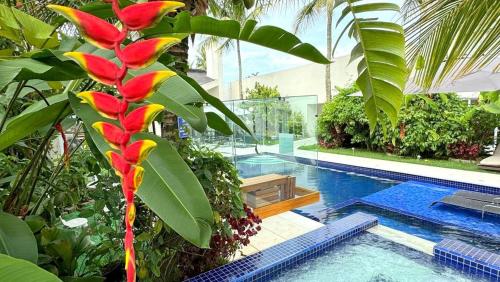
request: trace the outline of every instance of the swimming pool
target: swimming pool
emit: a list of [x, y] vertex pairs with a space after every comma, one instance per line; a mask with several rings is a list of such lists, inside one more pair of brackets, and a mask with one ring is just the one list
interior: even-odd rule
[[271, 280], [276, 282], [313, 281], [317, 282], [328, 281], [429, 281], [435, 282], [444, 281], [487, 281], [474, 277], [470, 277], [455, 270], [433, 263], [432, 257], [383, 239], [373, 234], [364, 234], [342, 243], [333, 249], [316, 258], [308, 260], [294, 268], [285, 272]]
[[236, 165], [240, 176], [245, 178], [274, 173], [281, 174], [291, 175], [295, 176], [297, 185], [319, 191], [321, 194], [321, 199], [319, 203], [315, 205], [319, 214], [328, 208], [333, 208], [342, 203], [357, 198], [361, 198], [393, 186], [400, 182], [396, 181], [336, 170], [320, 168], [316, 166], [306, 165], [294, 162], [286, 161], [274, 156], [266, 155], [262, 155], [243, 159], [237, 161]]
[[[321, 193], [321, 198], [320, 202], [298, 209], [297, 212], [326, 224], [358, 211], [374, 215], [379, 218], [380, 224], [402, 231], [433, 242], [438, 242], [445, 238], [456, 239], [496, 253], [500, 251], [500, 244], [498, 240], [465, 231], [453, 224], [443, 225], [378, 208], [371, 205], [361, 204], [351, 205], [354, 201], [363, 198], [367, 199], [374, 198], [382, 202], [385, 198], [375, 196], [380, 195], [406, 192], [401, 189], [417, 189], [414, 184], [407, 187], [401, 187], [401, 182], [331, 169], [324, 168], [287, 161], [271, 155], [260, 155], [246, 158], [237, 161], [237, 167], [242, 177], [251, 177], [271, 173], [287, 174], [295, 176], [298, 185], [317, 190]], [[496, 230], [495, 226], [500, 223], [500, 219], [487, 219], [485, 223], [489, 223], [492, 230]], [[467, 213], [467, 211], [460, 211], [456, 210], [455, 214]], [[481, 224], [480, 215], [477, 220]], [[396, 185], [402, 188], [398, 190]], [[343, 208], [344, 204], [350, 204]]]

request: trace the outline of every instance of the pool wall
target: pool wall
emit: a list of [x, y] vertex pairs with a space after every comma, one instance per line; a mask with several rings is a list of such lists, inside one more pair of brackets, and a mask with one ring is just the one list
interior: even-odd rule
[[331, 249], [340, 242], [358, 235], [370, 228], [378, 224], [377, 218], [364, 213], [359, 212], [338, 220], [332, 223], [318, 229], [284, 242], [252, 255], [209, 271], [192, 278], [186, 281], [267, 281], [285, 270], [308, 259], [314, 258]]
[[500, 256], [496, 254], [483, 250], [457, 240], [444, 239], [433, 248], [435, 260], [444, 265], [450, 266], [459, 270], [464, 273], [481, 276], [492, 281], [500, 281]]
[[[290, 156], [279, 154], [266, 152], [265, 154], [271, 155], [288, 161], [297, 162], [303, 164], [317, 166], [324, 168], [334, 169], [368, 175], [400, 181], [418, 181], [447, 186], [454, 188], [479, 192], [500, 195], [500, 189], [495, 187], [481, 185], [435, 178], [405, 173], [395, 172], [384, 170], [336, 163], [312, 159], [294, 156]], [[249, 155], [244, 155], [236, 157], [235, 160], [240, 160], [251, 157], [256, 156], [256, 154]]]

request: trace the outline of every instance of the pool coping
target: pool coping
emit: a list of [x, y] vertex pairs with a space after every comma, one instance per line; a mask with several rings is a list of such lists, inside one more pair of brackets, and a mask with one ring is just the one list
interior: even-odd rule
[[331, 249], [339, 243], [362, 233], [368, 229], [378, 224], [378, 218], [361, 212], [357, 212], [322, 227], [259, 252], [241, 259], [206, 272], [187, 280], [188, 282], [205, 281], [266, 281], [282, 272], [285, 269], [311, 258], [317, 257], [326, 251]]
[[[496, 187], [470, 183], [443, 179], [433, 177], [423, 176], [415, 174], [398, 172], [380, 169], [352, 165], [308, 158], [296, 156], [291, 156], [269, 152], [261, 153], [274, 156], [287, 161], [297, 162], [303, 164], [322, 167], [326, 169], [334, 169], [348, 172], [352, 172], [366, 175], [379, 177], [399, 181], [417, 181], [446, 186], [454, 188], [491, 194], [500, 195], [500, 188]], [[258, 155], [256, 154], [249, 154], [245, 155], [234, 156], [235, 160], [243, 159]]]

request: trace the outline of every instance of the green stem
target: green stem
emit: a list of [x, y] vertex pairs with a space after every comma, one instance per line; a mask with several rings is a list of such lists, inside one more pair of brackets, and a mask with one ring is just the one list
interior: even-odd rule
[[17, 99], [22, 89], [27, 82], [28, 81], [23, 81], [19, 82], [14, 93], [14, 94], [9, 102], [4, 115], [0, 123], [0, 132], [2, 132], [7, 120], [9, 114], [12, 109], [13, 109], [15, 102]]

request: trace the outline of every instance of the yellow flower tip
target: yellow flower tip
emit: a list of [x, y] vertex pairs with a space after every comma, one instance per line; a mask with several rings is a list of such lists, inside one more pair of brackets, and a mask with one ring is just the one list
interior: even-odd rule
[[69, 8], [64, 6], [53, 4], [50, 4], [46, 5], [46, 7], [52, 10], [57, 11], [64, 12], [68, 10], [69, 9], [71, 8]]
[[181, 42], [181, 40], [177, 38], [173, 37], [161, 37], [163, 38], [159, 38], [159, 42], [161, 46], [168, 45], [173, 45]]
[[143, 141], [144, 147], [149, 148], [153, 148], [157, 146], [157, 143], [151, 140], [147, 139], [146, 139], [144, 140]]
[[83, 91], [85, 92], [81, 92], [75, 95], [81, 99], [81, 103], [90, 103], [90, 102], [92, 99], [92, 91]]
[[92, 127], [96, 130], [100, 132], [102, 131], [102, 126], [103, 122], [96, 122], [92, 124]]
[[185, 7], [185, 4], [181, 2], [175, 1], [164, 1], [164, 4], [162, 10], [167, 11], [174, 11], [179, 8]]
[[162, 82], [169, 78], [174, 76], [177, 75], [175, 72], [167, 70], [163, 71], [158, 71], [155, 76], [155, 82], [158, 83]]
[[112, 155], [113, 151], [110, 150], [110, 151], [105, 152], [105, 155], [109, 162], [110, 160], [110, 163], [112, 159]]

